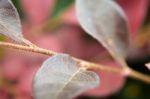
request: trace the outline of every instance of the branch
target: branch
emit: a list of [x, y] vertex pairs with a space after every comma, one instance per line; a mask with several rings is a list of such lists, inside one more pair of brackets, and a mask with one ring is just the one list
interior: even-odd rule
[[[135, 79], [143, 81], [150, 84], [150, 76], [143, 74], [137, 71], [133, 70], [128, 67], [124, 68], [115, 68], [107, 66], [105, 66], [103, 65], [90, 62], [79, 59], [73, 57], [74, 60], [79, 63], [79, 65], [86, 68], [87, 69], [93, 69], [97, 70], [104, 71], [112, 73], [116, 73], [122, 75], [129, 76], [127, 77], [135, 78]], [[26, 51], [37, 53], [46, 55], [51, 56], [56, 55], [57, 53], [52, 51], [37, 47], [38, 46], [29, 46], [16, 44], [4, 42], [0, 42], [0, 46], [8, 48], [16, 49]]]

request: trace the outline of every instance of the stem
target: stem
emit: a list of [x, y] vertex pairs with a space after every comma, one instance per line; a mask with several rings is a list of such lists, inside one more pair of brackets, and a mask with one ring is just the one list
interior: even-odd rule
[[[79, 65], [86, 68], [87, 69], [93, 69], [103, 71], [114, 73], [121, 74], [119, 75], [124, 75], [129, 77], [134, 78], [138, 80], [140, 80], [150, 84], [150, 76], [143, 74], [137, 71], [133, 70], [128, 67], [122, 68], [115, 68], [107, 66], [105, 66], [103, 65], [90, 62], [79, 59], [73, 57], [74, 60], [79, 63]], [[0, 42], [0, 46], [8, 48], [16, 49], [26, 51], [33, 52], [46, 55], [51, 56], [56, 55], [57, 53], [52, 51], [41, 48], [34, 46], [28, 46], [16, 44], [3, 42]]]

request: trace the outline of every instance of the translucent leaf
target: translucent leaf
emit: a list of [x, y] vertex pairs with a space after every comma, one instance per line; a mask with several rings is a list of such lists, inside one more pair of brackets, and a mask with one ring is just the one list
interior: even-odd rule
[[124, 58], [126, 57], [128, 45], [128, 29], [126, 17], [120, 7], [112, 0], [76, 0], [76, 5], [77, 17], [81, 25], [85, 31], [99, 41], [111, 54], [121, 65], [126, 65]]
[[70, 56], [61, 54], [60, 54], [52, 57], [45, 61], [41, 67], [37, 72], [34, 78], [33, 83], [33, 95], [34, 99], [71, 99], [76, 96], [80, 94], [87, 89], [95, 87], [99, 85], [99, 79], [97, 75], [93, 72], [89, 71], [87, 71], [79, 66], [79, 64], [73, 60]]
[[21, 30], [21, 24], [19, 16], [16, 9], [10, 0], [0, 0], [0, 33], [20, 43], [24, 42], [23, 41], [23, 36]]

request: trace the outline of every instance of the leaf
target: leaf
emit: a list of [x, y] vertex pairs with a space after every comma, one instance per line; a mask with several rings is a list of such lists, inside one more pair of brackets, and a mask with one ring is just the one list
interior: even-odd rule
[[21, 29], [21, 24], [19, 16], [16, 9], [13, 4], [10, 0], [0, 0], [0, 33], [20, 43], [23, 43], [24, 41], [24, 40]]
[[41, 24], [45, 23], [47, 20], [52, 11], [53, 8], [56, 1], [57, 0], [20, 0], [21, 5], [24, 12], [26, 16], [26, 22], [29, 22], [30, 26], [35, 27], [40, 25], [41, 27]]
[[146, 67], [150, 70], [150, 63], [149, 63], [145, 65], [147, 66]]
[[125, 61], [126, 53], [127, 55], [128, 43], [128, 30], [127, 21], [126, 17], [121, 9], [114, 1], [110, 0], [76, 0], [76, 9], [77, 17], [83, 29], [89, 34], [99, 41], [122, 66], [126, 65]]
[[64, 10], [74, 2], [74, 0], [62, 0], [64, 1], [60, 0], [56, 0], [56, 4], [54, 8], [53, 12], [51, 16], [54, 17], [56, 17]]
[[70, 99], [78, 95], [82, 92], [90, 88], [91, 88], [95, 87], [99, 85], [99, 79], [97, 75], [93, 72], [87, 71], [79, 66], [79, 64], [73, 60], [70, 56], [61, 54], [60, 54], [52, 57], [45, 61], [41, 67], [37, 72], [33, 80], [33, 97], [36, 99]]
[[[85, 93], [83, 94], [87, 96], [102, 97], [107, 97], [113, 95], [114, 95], [121, 90], [121, 87], [122, 89], [124, 85], [126, 80], [126, 77], [124, 76], [112, 73], [104, 72], [106, 71], [102, 71], [96, 70], [98, 71], [95, 71], [98, 76], [99, 74], [100, 80], [101, 78], [100, 86], [97, 87], [93, 89], [89, 90]], [[120, 65], [115, 62], [112, 60], [108, 60], [105, 62], [103, 62], [104, 65], [109, 66], [113, 68], [120, 68]], [[98, 60], [93, 60], [97, 63], [101, 63], [101, 61], [97, 59]]]
[[[145, 17], [146, 16], [149, 4], [149, 0], [137, 0], [139, 1], [135, 0], [116, 0], [122, 8], [126, 14], [128, 18], [129, 22], [129, 30], [132, 37], [134, 37], [137, 35], [135, 34], [139, 32], [138, 31], [142, 24], [144, 20], [146, 20]], [[150, 19], [150, 18], [146, 17], [149, 19]], [[149, 22], [149, 21], [145, 21], [148, 22]]]

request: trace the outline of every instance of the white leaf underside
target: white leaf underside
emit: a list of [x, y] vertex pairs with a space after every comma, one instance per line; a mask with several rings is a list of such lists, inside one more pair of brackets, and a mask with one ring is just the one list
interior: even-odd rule
[[45, 61], [41, 67], [36, 74], [33, 81], [33, 95], [34, 99], [71, 99], [76, 96], [80, 94], [84, 91], [90, 88], [93, 88], [99, 85], [99, 79], [97, 75], [93, 72], [84, 70], [84, 69], [79, 67], [78, 63], [75, 62], [70, 56], [62, 54], [60, 54], [52, 57]]
[[76, 0], [76, 11], [79, 22], [84, 30], [89, 34], [99, 41], [121, 65], [126, 65], [125, 60], [127, 53], [129, 40], [128, 36], [128, 32], [127, 19], [122, 10], [114, 1], [108, 0]]
[[23, 43], [23, 37], [21, 29], [21, 24], [19, 16], [17, 11], [13, 4], [10, 0], [0, 0], [0, 34], [2, 34], [14, 40], [15, 41], [20, 42], [18, 43]]

